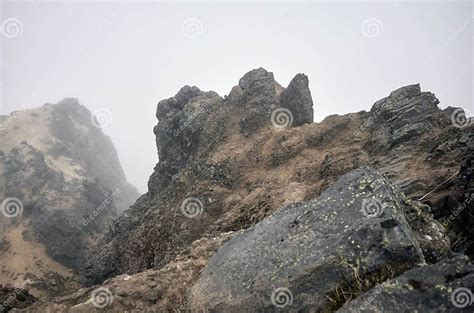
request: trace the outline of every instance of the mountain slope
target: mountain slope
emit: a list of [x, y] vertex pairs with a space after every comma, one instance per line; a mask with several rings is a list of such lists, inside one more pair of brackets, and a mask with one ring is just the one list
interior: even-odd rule
[[0, 282], [5, 285], [22, 285], [26, 283], [35, 294], [54, 294], [66, 292], [66, 285], [77, 286], [76, 273], [84, 263], [87, 257], [88, 250], [106, 228], [109, 222], [138, 197], [138, 191], [127, 182], [111, 140], [97, 127], [97, 123], [89, 111], [74, 99], [66, 99], [56, 104], [48, 104], [40, 108], [14, 112], [9, 116], [0, 118], [0, 197], [2, 201], [2, 213], [0, 221], [0, 230], [2, 234]]

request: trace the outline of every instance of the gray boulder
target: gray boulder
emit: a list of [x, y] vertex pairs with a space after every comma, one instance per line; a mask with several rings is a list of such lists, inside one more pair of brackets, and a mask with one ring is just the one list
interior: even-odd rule
[[474, 266], [467, 256], [457, 255], [451, 258], [443, 260], [435, 264], [412, 269], [400, 276], [376, 286], [369, 291], [342, 307], [338, 312], [344, 313], [353, 312], [403, 312], [473, 312], [474, 306], [472, 292], [474, 288]]
[[365, 166], [342, 176], [316, 199], [309, 202], [286, 206], [222, 246], [208, 264], [189, 294], [191, 309], [206, 309], [212, 312], [249, 312], [276, 311], [279, 307], [291, 311], [334, 311], [349, 299], [378, 282], [399, 274], [410, 268], [426, 262], [412, 230], [405, 219], [406, 204], [403, 194], [378, 173]]
[[297, 74], [292, 80], [286, 89], [281, 93], [280, 98], [280, 102], [281, 106], [290, 110], [293, 115], [293, 126], [300, 126], [304, 124], [313, 122], [313, 103], [311, 95], [309, 88], [309, 84], [308, 77], [303, 74]]

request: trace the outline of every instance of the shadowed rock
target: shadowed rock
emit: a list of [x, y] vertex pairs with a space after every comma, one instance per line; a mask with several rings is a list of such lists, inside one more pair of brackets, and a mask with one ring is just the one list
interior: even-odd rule
[[292, 80], [288, 86], [281, 94], [280, 98], [280, 102], [281, 106], [290, 110], [293, 115], [294, 120], [293, 122], [293, 126], [300, 126], [304, 124], [313, 122], [313, 104], [311, 94], [309, 88], [309, 84], [308, 77], [303, 74], [297, 74]]

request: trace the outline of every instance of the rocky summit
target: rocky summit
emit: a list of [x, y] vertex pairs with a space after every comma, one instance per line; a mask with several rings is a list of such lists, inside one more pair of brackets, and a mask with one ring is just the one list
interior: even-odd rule
[[474, 288], [472, 210], [472, 153], [474, 149], [473, 123], [461, 109], [451, 107], [441, 110], [436, 96], [415, 84], [399, 88], [374, 103], [371, 110], [343, 115], [331, 115], [318, 124], [313, 122], [314, 108], [307, 75], [297, 74], [285, 89], [275, 81], [273, 73], [261, 68], [246, 73], [226, 96], [186, 85], [173, 97], [159, 101], [156, 112], [158, 122], [154, 129], [159, 160], [148, 182], [148, 192], [112, 221], [108, 230], [97, 243], [80, 269], [81, 289], [64, 297], [46, 301], [40, 299], [22, 311], [33, 312], [51, 311], [90, 312], [95, 310], [149, 312], [393, 312], [407, 311], [430, 312], [472, 312], [472, 292]]

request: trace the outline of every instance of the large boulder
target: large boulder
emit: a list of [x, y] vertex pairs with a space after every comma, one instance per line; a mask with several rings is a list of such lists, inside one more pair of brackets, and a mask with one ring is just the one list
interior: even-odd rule
[[470, 262], [468, 257], [461, 255], [456, 255], [451, 258], [444, 259], [436, 264], [411, 269], [402, 275], [378, 285], [341, 308], [338, 312], [344, 313], [353, 312], [442, 312], [474, 312], [474, 299], [472, 293], [474, 289], [474, 265]]
[[363, 167], [341, 177], [314, 201], [286, 206], [225, 244], [210, 261], [191, 291], [189, 297], [192, 309], [207, 309], [213, 312], [251, 312], [272, 311], [285, 306], [289, 311], [311, 310], [324, 311], [335, 310], [349, 299], [375, 284], [425, 262], [424, 256], [404, 215], [407, 210], [403, 193], [393, 186], [382, 176], [368, 167]]

